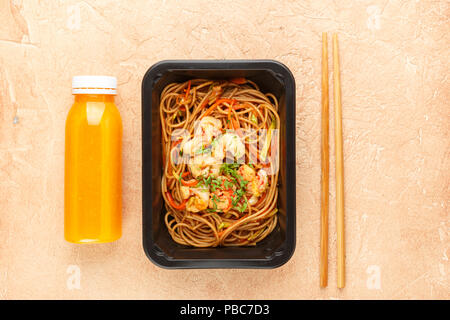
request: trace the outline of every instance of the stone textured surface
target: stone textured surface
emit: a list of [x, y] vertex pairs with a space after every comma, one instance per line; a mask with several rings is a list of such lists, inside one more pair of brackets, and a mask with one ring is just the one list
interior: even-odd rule
[[[448, 1], [260, 1], [192, 1], [108, 1], [0, 0], [0, 216], [0, 299], [148, 298], [162, 299], [191, 298], [321, 299], [390, 298], [450, 299], [449, 237], [450, 127], [449, 80], [450, 6]], [[141, 242], [141, 202], [140, 83], [145, 71], [155, 62], [168, 58], [276, 59], [286, 64], [295, 75], [297, 88], [297, 245], [295, 254], [287, 264], [275, 270], [164, 270], [153, 265], [143, 253]], [[120, 93], [116, 101], [123, 117], [124, 133], [124, 212], [123, 239], [113, 244], [77, 246], [63, 241], [63, 197], [64, 121], [73, 99], [70, 91], [71, 77], [77, 74], [109, 74], [118, 76]], [[322, 31], [339, 32], [342, 73], [347, 253], [347, 287], [342, 290], [336, 289], [334, 183], [330, 187], [330, 264], [328, 289], [320, 289], [318, 276], [319, 240], [320, 128], [320, 56]], [[332, 156], [330, 180], [334, 180], [334, 162]], [[79, 286], [73, 280], [78, 270], [81, 276]]]

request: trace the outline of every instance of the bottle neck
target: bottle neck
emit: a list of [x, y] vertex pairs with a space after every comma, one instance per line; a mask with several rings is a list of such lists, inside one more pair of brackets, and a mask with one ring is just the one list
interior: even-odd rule
[[109, 102], [114, 103], [114, 95], [106, 94], [75, 94], [75, 102]]

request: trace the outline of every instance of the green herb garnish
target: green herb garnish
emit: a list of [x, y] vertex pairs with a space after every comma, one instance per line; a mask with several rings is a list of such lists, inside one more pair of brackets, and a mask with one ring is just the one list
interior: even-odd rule
[[224, 187], [227, 189], [231, 189], [233, 187], [233, 183], [232, 183], [227, 180], [225, 180], [224, 183]]
[[241, 212], [241, 213], [245, 211], [247, 208], [247, 201], [245, 201], [243, 205], [237, 209]]

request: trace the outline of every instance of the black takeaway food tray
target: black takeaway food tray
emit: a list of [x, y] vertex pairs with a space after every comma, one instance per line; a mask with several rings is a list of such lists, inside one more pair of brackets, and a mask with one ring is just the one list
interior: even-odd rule
[[[288, 261], [294, 252], [296, 237], [295, 233], [296, 227], [295, 136], [295, 82], [292, 74], [287, 67], [277, 61], [267, 60], [169, 60], [156, 63], [146, 73], [142, 82], [142, 183], [143, 247], [148, 258], [158, 266], [166, 268], [273, 268], [281, 266]], [[263, 93], [271, 92], [278, 98], [281, 123], [280, 134], [280, 162], [278, 204], [278, 224], [271, 234], [255, 246], [239, 247], [195, 248], [178, 244], [173, 241], [164, 223], [165, 210], [161, 190], [161, 180], [163, 168], [162, 158], [161, 129], [159, 111], [160, 94], [165, 86], [173, 82], [182, 82], [194, 78], [219, 79], [235, 78], [236, 77], [245, 77], [257, 83]]]

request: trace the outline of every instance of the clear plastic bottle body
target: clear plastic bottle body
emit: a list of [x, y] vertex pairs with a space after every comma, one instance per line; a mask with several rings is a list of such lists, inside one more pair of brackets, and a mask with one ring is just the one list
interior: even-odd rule
[[75, 243], [99, 243], [115, 241], [121, 237], [122, 229], [121, 215], [122, 199], [121, 195], [122, 185], [122, 121], [118, 110], [114, 103], [114, 96], [105, 94], [75, 94], [75, 102], [70, 110], [66, 120], [65, 145], [65, 197], [64, 234], [67, 241]]

